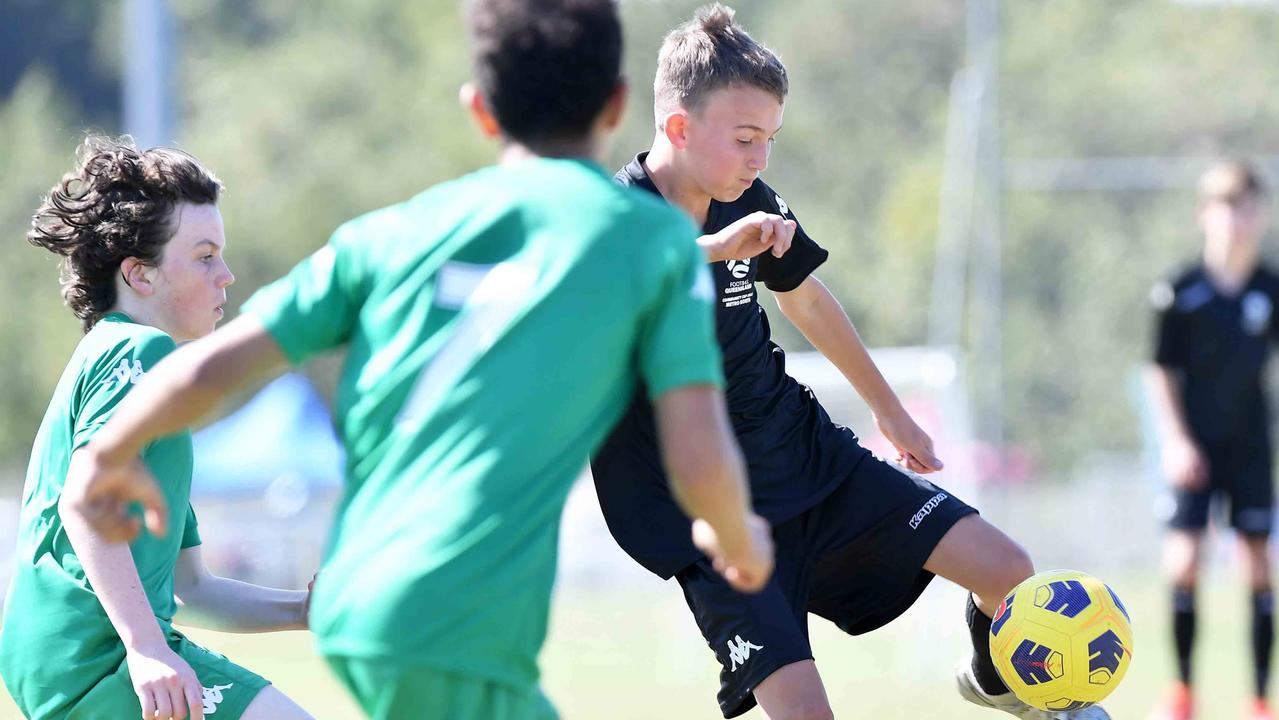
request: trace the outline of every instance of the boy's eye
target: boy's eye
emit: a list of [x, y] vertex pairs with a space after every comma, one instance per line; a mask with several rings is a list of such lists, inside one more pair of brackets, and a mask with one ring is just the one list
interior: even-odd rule
[[745, 139], [739, 138], [737, 141], [739, 144], [748, 145], [752, 144], [753, 143], [753, 139]]

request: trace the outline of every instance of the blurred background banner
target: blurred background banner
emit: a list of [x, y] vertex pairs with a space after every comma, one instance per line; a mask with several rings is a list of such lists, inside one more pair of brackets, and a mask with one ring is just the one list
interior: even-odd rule
[[[949, 469], [939, 478], [1026, 545], [1043, 568], [1068, 564], [1112, 580], [1135, 611], [1139, 658], [1116, 697], [1117, 717], [1137, 717], [1168, 674], [1157, 563], [1160, 495], [1136, 370], [1150, 353], [1149, 287], [1200, 252], [1193, 181], [1218, 156], [1245, 156], [1279, 180], [1279, 3], [1218, 0], [894, 0], [738, 0], [738, 20], [785, 61], [792, 81], [785, 122], [765, 175], [832, 259], [817, 273], [838, 296], [923, 425], [937, 437]], [[81, 331], [58, 295], [56, 259], [22, 239], [40, 198], [71, 165], [74, 148], [87, 131], [133, 132], [141, 144], [174, 143], [198, 156], [223, 179], [232, 307], [321, 245], [340, 222], [491, 162], [496, 152], [472, 130], [456, 98], [469, 70], [457, 1], [431, 0], [0, 0], [0, 551], [7, 559], [29, 449], [54, 385]], [[640, 572], [611, 544], [586, 483], [566, 510], [560, 600], [547, 660], [547, 685], [568, 717], [713, 717], [714, 666], [675, 590]], [[251, 405], [198, 435], [195, 503], [214, 569], [266, 581], [302, 585], [317, 563], [343, 469], [326, 401], [342, 358], [329, 358], [273, 385]], [[906, 621], [868, 639], [817, 638], [826, 673], [850, 678], [835, 707], [873, 717], [970, 717], [949, 688], [949, 667], [964, 651], [960, 596], [938, 584]], [[609, 164], [618, 167], [652, 139], [651, 84], [660, 37], [701, 4], [693, 0], [624, 0], [631, 104]], [[790, 366], [871, 448], [885, 449], [860, 401], [821, 360], [795, 355]], [[282, 650], [267, 639], [242, 651], [315, 672], [305, 641]], [[772, 312], [777, 340], [795, 354], [809, 349], [801, 335]], [[893, 671], [891, 683], [863, 685], [876, 663]], [[618, 709], [617, 694], [661, 701]], [[881, 696], [909, 695], [918, 715]], [[1229, 663], [1239, 636], [1231, 614]], [[1233, 558], [1229, 545], [1217, 544], [1216, 557]]]

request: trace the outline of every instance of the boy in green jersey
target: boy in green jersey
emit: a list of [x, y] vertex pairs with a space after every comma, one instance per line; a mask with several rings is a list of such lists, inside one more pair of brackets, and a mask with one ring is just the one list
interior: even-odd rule
[[310, 616], [322, 653], [368, 714], [375, 718], [503, 719], [555, 717], [538, 686], [537, 654], [545, 637], [561, 510], [572, 482], [643, 380], [656, 409], [662, 450], [674, 494], [696, 523], [698, 542], [730, 584], [746, 591], [759, 589], [772, 569], [767, 525], [751, 514], [740, 456], [725, 417], [708, 282], [692, 224], [676, 209], [614, 183], [595, 159], [621, 116], [626, 87], [620, 79], [621, 29], [612, 0], [476, 0], [467, 6], [476, 81], [463, 88], [462, 100], [484, 134], [502, 140], [500, 163], [342, 225], [325, 247], [247, 302], [244, 314], [223, 330], [180, 351], [147, 379], [90, 447], [75, 505], [109, 534], [131, 529], [118, 510], [126, 500], [140, 499], [151, 508], [149, 522], [163, 523], [162, 502], [133, 458], [151, 439], [186, 427], [232, 392], [329, 349], [345, 347], [348, 353], [335, 398], [340, 434], [348, 450], [347, 488]]
[[150, 443], [140, 457], [157, 480], [168, 505], [168, 535], [143, 534], [129, 545], [107, 543], [71, 514], [62, 514], [62, 491], [73, 463], [146, 373], [180, 344], [209, 334], [222, 316], [226, 288], [234, 279], [221, 256], [226, 243], [217, 204], [220, 182], [191, 156], [163, 148], [141, 152], [127, 142], [92, 137], [82, 145], [79, 165], [56, 186], [35, 214], [28, 240], [63, 257], [63, 296], [86, 330], [63, 374], [36, 437], [23, 493], [15, 574], [7, 596], [0, 639], [0, 675], [24, 715], [35, 720], [204, 718], [310, 718], [302, 709], [256, 674], [191, 643], [171, 625], [173, 621], [225, 631], [252, 632], [306, 628], [306, 593], [258, 587], [212, 575], [203, 565], [196, 519], [189, 502], [192, 467], [191, 434], [171, 433]]

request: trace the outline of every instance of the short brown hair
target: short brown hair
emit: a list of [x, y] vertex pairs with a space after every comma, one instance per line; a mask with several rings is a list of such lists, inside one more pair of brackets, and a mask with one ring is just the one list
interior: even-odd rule
[[755, 40], [739, 25], [734, 22], [734, 11], [718, 2], [698, 9], [693, 20], [684, 23], [667, 34], [660, 50], [658, 68], [654, 84], [655, 117], [658, 127], [662, 126], [664, 117], [678, 106], [693, 113], [700, 111], [708, 95], [718, 89], [735, 86], [754, 87], [771, 94], [780, 102], [784, 102], [789, 89], [786, 69], [775, 53]]
[[115, 279], [125, 258], [134, 257], [148, 265], [159, 264], [165, 245], [175, 233], [174, 211], [180, 203], [216, 204], [222, 183], [192, 156], [169, 147], [140, 151], [129, 137], [90, 136], [79, 146], [77, 166], [53, 187], [34, 214], [26, 240], [61, 256], [61, 289], [65, 301], [87, 332], [117, 301]]
[[1247, 161], [1239, 160], [1229, 160], [1216, 163], [1202, 175], [1199, 181], [1199, 196], [1201, 203], [1223, 201], [1233, 205], [1245, 199], [1261, 199], [1267, 196], [1266, 184], [1256, 167]]

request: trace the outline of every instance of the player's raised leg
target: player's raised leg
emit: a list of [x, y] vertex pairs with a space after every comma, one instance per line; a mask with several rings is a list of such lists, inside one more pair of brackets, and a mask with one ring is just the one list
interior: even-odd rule
[[992, 524], [977, 515], [968, 515], [955, 523], [938, 544], [924, 566], [926, 570], [952, 581], [970, 591], [966, 615], [973, 647], [973, 659], [960, 668], [957, 679], [960, 695], [973, 704], [999, 710], [1029, 720], [1067, 719], [1072, 720], [1106, 720], [1110, 716], [1098, 706], [1065, 712], [1046, 712], [1030, 707], [1015, 697], [1000, 677], [991, 658], [989, 639], [992, 617], [999, 604], [1016, 585], [1034, 573], [1033, 563], [1024, 549]]
[[970, 515], [958, 521], [943, 537], [925, 563], [926, 570], [951, 581], [970, 591], [966, 616], [974, 651], [968, 670], [972, 681], [985, 695], [992, 697], [1009, 694], [1009, 690], [997, 673], [990, 655], [989, 636], [992, 618], [1000, 602], [1020, 582], [1034, 573], [1030, 556], [1008, 536], [978, 515]]

